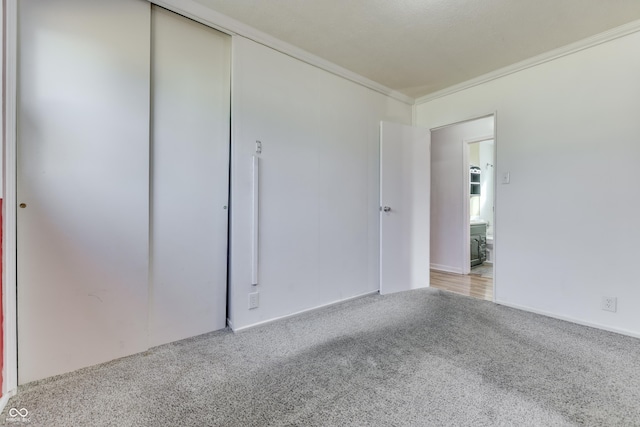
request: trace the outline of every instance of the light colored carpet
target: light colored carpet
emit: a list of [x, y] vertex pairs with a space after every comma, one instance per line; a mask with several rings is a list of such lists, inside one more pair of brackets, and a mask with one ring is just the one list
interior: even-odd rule
[[234, 334], [226, 330], [155, 348], [145, 353], [20, 387], [19, 395], [11, 399], [1, 418], [3, 423], [11, 407], [28, 409], [32, 426], [476, 426], [569, 426], [578, 425], [621, 426], [640, 425], [640, 340], [560, 321], [437, 290], [427, 289], [386, 296], [374, 295]]

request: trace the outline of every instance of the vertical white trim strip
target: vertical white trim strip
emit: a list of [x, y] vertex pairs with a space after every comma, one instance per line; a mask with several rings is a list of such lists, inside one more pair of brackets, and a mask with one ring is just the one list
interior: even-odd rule
[[494, 155], [493, 180], [494, 190], [493, 229], [493, 251], [492, 255], [493, 275], [493, 302], [497, 303], [498, 299], [497, 276], [496, 247], [496, 231], [498, 206], [497, 202], [498, 198], [498, 124], [497, 114], [499, 113], [495, 110], [493, 114], [494, 120], [494, 129], [493, 133], [494, 139]]
[[4, 160], [4, 199], [3, 206], [4, 210], [3, 249], [3, 281], [4, 349], [3, 377], [4, 381], [2, 388], [3, 395], [13, 394], [17, 388], [18, 375], [17, 364], [17, 337], [16, 288], [17, 284], [16, 273], [16, 159], [17, 137], [16, 133], [17, 113], [17, 4], [17, 0], [7, 0], [5, 4], [4, 61], [5, 82], [4, 80], [5, 99]]
[[470, 178], [469, 174], [470, 168], [470, 149], [469, 144], [473, 143], [463, 139], [462, 144], [463, 181], [462, 197], [463, 215], [462, 233], [463, 237], [463, 246], [462, 250], [463, 258], [461, 262], [461, 270], [463, 275], [467, 275], [471, 272], [470, 259], [471, 252], [470, 247], [471, 240], [470, 237]]
[[252, 268], [252, 275], [251, 284], [255, 286], [258, 284], [258, 252], [259, 220], [259, 157], [254, 155], [252, 158], [252, 172], [253, 176], [252, 185]]

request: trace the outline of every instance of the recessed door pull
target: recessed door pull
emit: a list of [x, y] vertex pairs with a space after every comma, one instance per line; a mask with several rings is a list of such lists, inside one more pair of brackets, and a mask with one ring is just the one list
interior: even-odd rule
[[26, 208], [27, 205], [24, 203], [22, 203], [18, 206], [21, 208]]
[[383, 211], [385, 212], [389, 212], [391, 211], [391, 207], [387, 206], [385, 206], [384, 208], [383, 206]]

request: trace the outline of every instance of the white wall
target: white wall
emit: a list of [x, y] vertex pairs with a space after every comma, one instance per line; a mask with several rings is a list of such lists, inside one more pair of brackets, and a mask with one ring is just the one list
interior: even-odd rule
[[[640, 284], [635, 267], [639, 256], [640, 227], [637, 220], [640, 207], [637, 180], [637, 160], [640, 155], [640, 32], [630, 35], [416, 106], [417, 125], [434, 127], [497, 110], [497, 180], [502, 172], [511, 172], [511, 184], [498, 184], [496, 196], [496, 298], [498, 302], [640, 336], [640, 318], [637, 314], [637, 302], [640, 298]], [[618, 296], [618, 313], [601, 311], [601, 296]]]
[[465, 177], [469, 170], [465, 168], [463, 157], [463, 150], [467, 144], [465, 140], [493, 135], [494, 118], [491, 116], [446, 127], [432, 131], [431, 164], [431, 267], [440, 270], [458, 273], [463, 273], [465, 269], [465, 264], [470, 264], [466, 248], [466, 239], [464, 233], [470, 233], [466, 227], [467, 221], [465, 217], [465, 200], [469, 198], [469, 190], [465, 184]]
[[[233, 39], [232, 92], [232, 170], [230, 290], [230, 319], [235, 330], [240, 328], [377, 290], [379, 286], [379, 120], [387, 120], [411, 124], [412, 107], [239, 36]], [[259, 286], [251, 287], [251, 162], [256, 140], [262, 141], [260, 188], [260, 205]], [[260, 292], [260, 308], [248, 311], [248, 294], [256, 289]]]

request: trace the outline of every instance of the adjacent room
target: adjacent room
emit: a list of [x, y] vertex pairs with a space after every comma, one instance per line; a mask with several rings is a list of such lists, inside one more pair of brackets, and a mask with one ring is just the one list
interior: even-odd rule
[[448, 1], [142, 0], [3, 0], [2, 22], [2, 308], [0, 424], [56, 426], [193, 426], [640, 425], [640, 318], [636, 312], [640, 283], [632, 267], [639, 256], [635, 162], [640, 156], [640, 3], [635, 0]]
[[495, 140], [496, 114], [455, 123], [431, 130], [431, 200], [430, 223], [430, 286], [441, 289], [493, 302], [494, 288], [493, 278], [494, 264], [493, 250], [495, 222], [494, 218], [495, 166]]

